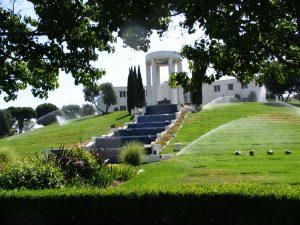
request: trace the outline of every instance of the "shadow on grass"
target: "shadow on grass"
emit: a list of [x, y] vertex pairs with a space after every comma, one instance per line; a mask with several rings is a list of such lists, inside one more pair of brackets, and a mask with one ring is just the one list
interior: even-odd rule
[[128, 115], [125, 115], [116, 119], [115, 121], [117, 121], [125, 118], [129, 116], [131, 116], [130, 119], [131, 120], [135, 119], [134, 118], [134, 116], [129, 115], [131, 114], [126, 114]]
[[88, 116], [83, 118], [80, 118], [77, 120], [73, 122], [78, 122], [86, 120], [93, 118], [100, 117], [107, 115], [109, 115], [109, 113], [105, 114], [101, 114], [92, 116]]
[[282, 102], [268, 102], [266, 103], [263, 104], [267, 106], [278, 107], [290, 107], [290, 106]]
[[300, 103], [288, 103], [296, 107], [300, 108]]

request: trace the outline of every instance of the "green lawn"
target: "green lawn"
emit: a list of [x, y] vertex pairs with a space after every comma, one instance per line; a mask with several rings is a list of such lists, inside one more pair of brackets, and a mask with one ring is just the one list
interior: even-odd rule
[[89, 141], [94, 136], [98, 136], [109, 133], [110, 129], [110, 125], [114, 123], [118, 126], [122, 125], [126, 122], [130, 120], [130, 115], [129, 117], [127, 111], [114, 112], [114, 113], [102, 116], [94, 116], [84, 117], [68, 121], [69, 122], [63, 125], [56, 124], [45, 127], [24, 133], [22, 134], [16, 135], [2, 139], [0, 139], [0, 152], [5, 152], [9, 154], [15, 155], [20, 153], [23, 154], [33, 153], [37, 152], [41, 152], [48, 148], [57, 148], [63, 144], [67, 145], [72, 144]]
[[[170, 160], [159, 163], [145, 165], [141, 168], [145, 171], [122, 186], [125, 188], [140, 186], [153, 186], [187, 184], [229, 184], [244, 183], [267, 184], [281, 184], [300, 185], [300, 172], [298, 169], [300, 165], [300, 110], [282, 105], [274, 104], [246, 103], [236, 103], [228, 105], [220, 105], [216, 107], [206, 108], [201, 112], [189, 115], [173, 142], [181, 142], [185, 148], [176, 156]], [[249, 149], [254, 149], [256, 155], [252, 157], [248, 155]], [[290, 149], [294, 152], [290, 155], [283, 154], [286, 148]], [[275, 155], [267, 155], [267, 149], [274, 149]], [[233, 155], [235, 150], [241, 150], [243, 155], [237, 156]], [[172, 153], [173, 143], [165, 150]]]

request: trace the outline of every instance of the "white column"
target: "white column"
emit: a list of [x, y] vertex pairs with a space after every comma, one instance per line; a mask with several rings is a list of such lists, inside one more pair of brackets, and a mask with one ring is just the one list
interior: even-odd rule
[[177, 72], [182, 72], [182, 61], [180, 60], [177, 64]]
[[146, 75], [147, 89], [146, 87], [147, 93], [147, 98], [146, 96], [147, 105], [151, 105], [152, 103], [151, 85], [151, 75], [150, 64], [146, 63]]
[[157, 71], [156, 64], [154, 60], [155, 59], [151, 59], [152, 75], [152, 105], [157, 105]]
[[[172, 88], [171, 91], [171, 103], [173, 104], [177, 104], [177, 92], [176, 88]], [[174, 71], [175, 73], [175, 65], [174, 67], [172, 58], [169, 58], [168, 60], [168, 64], [169, 74], [173, 73]]]
[[160, 75], [160, 67], [158, 63], [156, 68], [157, 70], [157, 98], [158, 102], [160, 100], [162, 100], [161, 97], [161, 90]]

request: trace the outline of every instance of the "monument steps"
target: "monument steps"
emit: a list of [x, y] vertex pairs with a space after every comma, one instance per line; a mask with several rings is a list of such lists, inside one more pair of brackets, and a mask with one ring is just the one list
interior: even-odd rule
[[[110, 151], [110, 162], [114, 162], [118, 157], [112, 155], [119, 153], [118, 149], [122, 147], [127, 143], [131, 141], [137, 141], [142, 143], [146, 146], [151, 146], [151, 145], [157, 138], [158, 134], [165, 131], [167, 126], [171, 124], [171, 122], [177, 118], [177, 105], [170, 105], [165, 105], [147, 106], [145, 109], [145, 115], [137, 116], [136, 123], [129, 124], [125, 127], [120, 129], [113, 128], [113, 133], [109, 136], [101, 137], [97, 137], [93, 138], [94, 142], [93, 146], [94, 150], [99, 150]], [[149, 147], [148, 148], [149, 153]]]

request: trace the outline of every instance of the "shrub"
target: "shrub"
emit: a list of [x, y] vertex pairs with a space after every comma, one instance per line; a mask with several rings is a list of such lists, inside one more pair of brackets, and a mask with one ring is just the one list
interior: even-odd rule
[[92, 178], [92, 177], [95, 173], [97, 169], [97, 165], [98, 165], [96, 161], [91, 154], [83, 149], [84, 148], [76, 147], [78, 148], [70, 149], [65, 149], [61, 150], [61, 152], [57, 157], [53, 158], [54, 163], [61, 169], [67, 181], [70, 181], [77, 177], [79, 177], [88, 180]]
[[113, 179], [115, 180], [126, 181], [130, 179], [136, 174], [136, 170], [133, 166], [126, 164], [120, 164], [112, 167], [111, 168], [113, 175]]
[[94, 186], [100, 187], [104, 188], [110, 186], [113, 180], [113, 174], [110, 168], [106, 167], [107, 166], [103, 166], [98, 168], [100, 169], [96, 171], [93, 176], [91, 180], [90, 181], [91, 185]]
[[134, 166], [137, 166], [141, 164], [143, 155], [143, 150], [141, 150], [141, 144], [137, 142], [133, 141], [134, 142], [130, 142], [121, 150], [120, 157], [121, 162]]
[[43, 164], [39, 161], [31, 161], [19, 160], [15, 162], [8, 162], [5, 168], [0, 174], [0, 187], [6, 189], [21, 189], [19, 188], [36, 189], [59, 188], [63, 185], [64, 181], [64, 177], [59, 168], [56, 167], [49, 163]]

